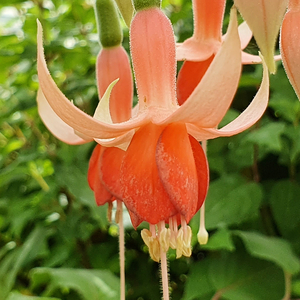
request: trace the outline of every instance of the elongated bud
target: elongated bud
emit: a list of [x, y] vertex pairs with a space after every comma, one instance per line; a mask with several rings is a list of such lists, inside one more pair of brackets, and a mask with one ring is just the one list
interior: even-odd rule
[[122, 35], [122, 30], [120, 24], [118, 12], [115, 4], [113, 0], [96, 0], [95, 7], [95, 11], [97, 23], [100, 42], [104, 48], [114, 47], [121, 44], [123, 36]]
[[137, 11], [153, 7], [160, 7], [160, 0], [133, 0], [134, 6]]
[[116, 0], [116, 2], [124, 20], [127, 26], [130, 27], [130, 24], [133, 16], [134, 10], [132, 2], [132, 0]]

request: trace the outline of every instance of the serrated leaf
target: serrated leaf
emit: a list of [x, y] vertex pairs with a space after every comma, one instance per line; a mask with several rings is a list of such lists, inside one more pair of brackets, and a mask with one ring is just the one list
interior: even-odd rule
[[234, 231], [234, 234], [240, 237], [243, 241], [247, 250], [252, 256], [271, 261], [279, 266], [284, 270], [292, 274], [297, 274], [300, 270], [300, 262], [298, 257], [294, 253], [289, 243], [282, 239], [275, 237], [268, 237], [256, 232]]

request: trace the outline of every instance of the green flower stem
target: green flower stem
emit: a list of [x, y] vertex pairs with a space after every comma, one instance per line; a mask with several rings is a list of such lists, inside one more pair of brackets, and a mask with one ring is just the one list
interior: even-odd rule
[[161, 0], [133, 0], [134, 6], [137, 11], [153, 7], [160, 7]]

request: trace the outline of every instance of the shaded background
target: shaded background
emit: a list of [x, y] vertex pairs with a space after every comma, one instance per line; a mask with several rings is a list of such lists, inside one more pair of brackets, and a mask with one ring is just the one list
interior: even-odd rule
[[[40, 20], [44, 26], [45, 54], [51, 74], [65, 95], [84, 111], [92, 114], [98, 101], [95, 77], [95, 60], [100, 48], [96, 27], [92, 1], [37, 0], [33, 1], [1, 0], [0, 7], [0, 300], [62, 299], [75, 300], [79, 299], [94, 300], [119, 299], [118, 227], [106, 221], [106, 207], [97, 207], [86, 179], [89, 158], [95, 144], [69, 146], [59, 141], [50, 134], [39, 118], [35, 100], [38, 84], [36, 69], [36, 18]], [[193, 255], [189, 258], [175, 259], [175, 252], [169, 251], [170, 286], [173, 300], [185, 299], [272, 300], [283, 299], [287, 286], [285, 299], [300, 298], [299, 256], [300, 250], [300, 124], [300, 104], [284, 73], [282, 66], [278, 62], [278, 73], [271, 77], [270, 105], [264, 117], [252, 128], [234, 137], [217, 139], [208, 142], [208, 158], [210, 165], [211, 183], [206, 206], [207, 226], [211, 238], [206, 246], [198, 246], [196, 237], [199, 220], [197, 215], [191, 222], [193, 233]], [[127, 217], [126, 228], [126, 271], [127, 299], [149, 300], [160, 299], [159, 265], [150, 260], [139, 230], [133, 230]], [[236, 117], [251, 101], [259, 86], [262, 74], [261, 66], [245, 66], [236, 97], [224, 120], [223, 125]], [[178, 42], [191, 36], [193, 28], [191, 2], [187, 0], [163, 1], [163, 8], [172, 21]], [[254, 39], [246, 50], [252, 53], [258, 53]], [[128, 50], [128, 30], [124, 25], [124, 46]], [[232, 3], [228, 0], [224, 25], [226, 30], [229, 9]]]

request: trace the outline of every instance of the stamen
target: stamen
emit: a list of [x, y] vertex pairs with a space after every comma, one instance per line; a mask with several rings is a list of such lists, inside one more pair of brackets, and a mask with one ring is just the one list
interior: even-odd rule
[[113, 204], [112, 202], [108, 202], [107, 217], [109, 223], [113, 222], [112, 221], [112, 214]]
[[117, 207], [115, 217], [115, 221], [118, 225], [120, 222], [122, 212], [123, 214], [122, 209], [122, 205], [120, 205], [119, 202], [122, 204], [122, 202], [118, 200], [117, 203]]
[[169, 220], [170, 237], [170, 241], [169, 244], [172, 249], [176, 249], [177, 245], [177, 234], [178, 230], [177, 225], [177, 221], [176, 217], [171, 217]]
[[200, 225], [199, 230], [197, 235], [198, 241], [200, 245], [204, 245], [207, 244], [209, 235], [205, 227], [205, 202], [204, 202], [200, 210]]
[[160, 246], [162, 250], [162, 251], [167, 252], [169, 248], [170, 242], [171, 231], [170, 229], [165, 227], [165, 222], [163, 221], [158, 224], [159, 228], [159, 240]]
[[177, 259], [181, 257], [183, 253], [183, 231], [182, 226], [178, 231], [176, 240], [177, 244], [176, 251], [176, 257]]
[[[158, 238], [155, 233], [153, 237], [153, 233], [147, 229], [143, 229], [141, 232], [141, 235], [144, 242], [148, 247], [150, 256], [154, 261], [159, 262], [160, 260], [160, 244]], [[150, 230], [155, 230], [155, 225], [150, 225]]]

